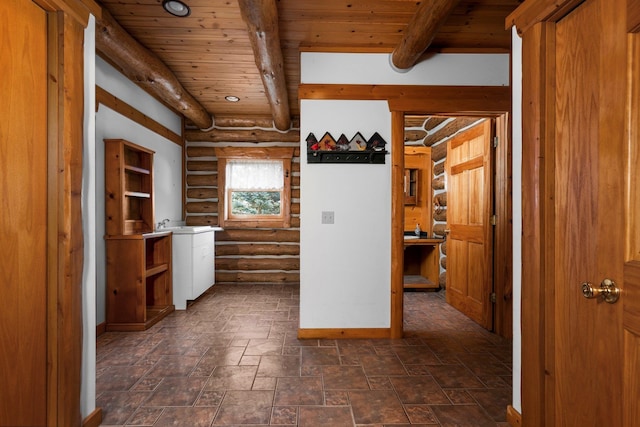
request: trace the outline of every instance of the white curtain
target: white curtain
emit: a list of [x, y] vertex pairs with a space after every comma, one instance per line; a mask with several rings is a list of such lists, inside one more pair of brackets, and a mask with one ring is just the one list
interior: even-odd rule
[[283, 168], [282, 161], [276, 160], [269, 160], [259, 161], [251, 160], [247, 161], [243, 160], [228, 160], [226, 167], [226, 176], [227, 188], [238, 190], [280, 190], [283, 186]]

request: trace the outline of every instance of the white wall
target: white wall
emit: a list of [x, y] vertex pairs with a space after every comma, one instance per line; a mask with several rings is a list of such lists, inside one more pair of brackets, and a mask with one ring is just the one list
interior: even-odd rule
[[476, 86], [503, 86], [509, 84], [509, 54], [435, 54], [408, 70], [395, 71], [390, 62], [390, 55], [373, 53], [345, 54], [314, 52], [306, 52], [301, 54], [304, 59], [301, 63], [301, 83], [375, 84], [402, 85], [447, 85]]
[[87, 27], [84, 33], [84, 94], [83, 156], [82, 212], [84, 248], [82, 291], [83, 331], [83, 350], [81, 373], [82, 378], [80, 402], [82, 420], [95, 411], [96, 385], [96, 312], [95, 308], [96, 298], [96, 257], [94, 249], [96, 240], [95, 229], [95, 198], [95, 119], [94, 115], [95, 95], [95, 18], [91, 16]]
[[[385, 164], [307, 164], [305, 148], [301, 153], [301, 178], [300, 281], [301, 285], [300, 328], [388, 328], [390, 324], [390, 241], [391, 172], [389, 155]], [[368, 140], [376, 131], [386, 140], [390, 150], [391, 132], [390, 114], [386, 101], [340, 101], [302, 100], [301, 105], [301, 136], [303, 141], [311, 131], [319, 139], [328, 131], [336, 140], [343, 132], [350, 140], [358, 131]], [[321, 224], [321, 211], [334, 211], [335, 224]]]
[[[167, 218], [173, 223], [182, 222], [182, 147], [108, 108], [101, 104], [96, 114], [95, 137], [95, 205], [96, 293], [96, 324], [105, 322], [105, 243], [103, 238], [105, 231], [104, 196], [104, 148], [103, 139], [122, 138], [155, 151], [154, 160], [154, 183], [155, 217], [157, 222]], [[181, 134], [181, 118], [127, 79], [102, 59], [96, 58], [96, 84], [110, 93], [177, 133]]]
[[522, 261], [522, 159], [522, 41], [513, 27], [512, 34], [512, 136], [512, 160], [513, 164], [512, 179], [513, 191], [512, 195], [513, 211], [513, 373], [513, 406], [521, 415], [521, 356], [522, 352], [521, 345], [521, 283]]
[[[391, 145], [391, 118], [386, 101], [301, 100], [301, 137], [302, 141], [301, 170], [300, 283], [300, 327], [304, 329], [329, 328], [386, 328], [390, 327], [391, 253], [391, 179], [389, 157], [385, 165], [339, 164], [306, 164], [306, 137], [312, 131], [319, 139], [328, 131], [337, 139], [343, 132], [350, 140], [358, 130], [367, 139], [376, 131]], [[403, 73], [396, 72], [391, 67], [388, 54], [355, 54], [306, 52], [301, 54], [301, 82], [306, 83], [353, 84], [461, 85], [509, 85], [509, 54], [476, 55], [439, 54]], [[335, 211], [335, 225], [321, 224], [321, 211]]]

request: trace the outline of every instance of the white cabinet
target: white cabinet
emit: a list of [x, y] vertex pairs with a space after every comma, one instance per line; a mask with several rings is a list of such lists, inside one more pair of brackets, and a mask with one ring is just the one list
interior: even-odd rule
[[218, 227], [202, 226], [183, 226], [166, 228], [173, 232], [173, 301], [176, 309], [185, 310], [188, 300], [195, 300], [210, 287], [215, 284], [215, 230], [222, 230]]

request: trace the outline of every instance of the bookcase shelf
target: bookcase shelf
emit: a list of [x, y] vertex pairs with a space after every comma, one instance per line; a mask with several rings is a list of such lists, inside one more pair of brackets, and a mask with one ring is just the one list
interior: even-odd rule
[[106, 235], [111, 236], [145, 233], [153, 231], [154, 227], [153, 166], [153, 158], [154, 152], [138, 145], [122, 139], [105, 139], [105, 187]]
[[106, 139], [105, 144], [105, 229], [107, 268], [107, 302], [106, 329], [110, 331], [134, 331], [145, 330], [174, 310], [172, 282], [172, 232], [154, 232], [153, 151], [122, 139]]

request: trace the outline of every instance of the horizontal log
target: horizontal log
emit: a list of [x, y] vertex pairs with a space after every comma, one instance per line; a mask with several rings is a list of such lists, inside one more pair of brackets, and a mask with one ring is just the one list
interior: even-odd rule
[[300, 207], [300, 203], [294, 203], [292, 202], [290, 206], [290, 210], [291, 214], [300, 214], [301, 209]]
[[439, 285], [442, 289], [446, 289], [446, 272], [447, 271], [443, 272], [439, 275]]
[[191, 174], [187, 174], [186, 180], [188, 186], [200, 186], [217, 187], [218, 176], [216, 172], [216, 174], [197, 174], [199, 175]]
[[214, 161], [197, 161], [189, 160], [186, 166], [188, 171], [217, 171], [218, 164]]
[[300, 280], [300, 276], [298, 272], [286, 272], [268, 273], [262, 272], [256, 273], [234, 272], [215, 272], [215, 279], [217, 283], [299, 283]]
[[437, 162], [446, 158], [447, 154], [447, 145], [446, 140], [445, 142], [439, 143], [433, 146], [432, 145], [431, 157], [433, 162]]
[[446, 255], [446, 244], [447, 242], [445, 241], [440, 244], [440, 249], [442, 253], [442, 254]]
[[290, 226], [293, 228], [299, 228], [300, 226], [300, 217], [298, 216], [292, 216], [290, 219]]
[[440, 162], [433, 165], [433, 174], [434, 176], [438, 176], [444, 173], [445, 166], [445, 162]]
[[218, 219], [217, 215], [187, 215], [186, 220], [186, 225], [195, 226], [207, 225], [210, 226], [218, 226]]
[[229, 258], [216, 256], [215, 263], [218, 270], [244, 271], [259, 270], [283, 270], [288, 271], [295, 270], [299, 270], [300, 266], [300, 261], [298, 257], [294, 258], [259, 258], [249, 257]]
[[433, 220], [435, 221], [442, 222], [446, 222], [447, 216], [447, 210], [445, 209], [441, 209], [437, 212], [434, 212], [433, 216]]
[[433, 233], [438, 236], [443, 237], [445, 237], [445, 230], [447, 227], [447, 225], [445, 224], [435, 224], [433, 227]]
[[243, 242], [273, 242], [277, 243], [282, 242], [300, 242], [300, 234], [299, 230], [285, 229], [235, 229], [225, 228], [224, 230], [216, 233], [216, 241]]
[[211, 201], [207, 201], [205, 202], [190, 202], [186, 203], [186, 212], [191, 213], [218, 213], [218, 203]]
[[300, 142], [300, 134], [299, 130], [295, 129], [284, 132], [274, 130], [254, 129], [219, 129], [215, 128], [207, 131], [196, 130], [192, 129], [185, 131], [185, 139], [192, 142], [196, 141], [215, 142], [250, 142], [254, 143], [265, 142]]
[[269, 128], [273, 128], [273, 122], [272, 118], [250, 118], [228, 117], [216, 117], [216, 126], [221, 128], [226, 127], [252, 127]]
[[292, 189], [291, 192], [291, 198], [294, 199], [299, 199], [300, 197], [300, 190], [299, 188], [297, 189]]
[[424, 139], [424, 146], [432, 146], [436, 143], [450, 137], [462, 129], [465, 128], [478, 121], [478, 118], [459, 117], [454, 119], [450, 121], [445, 125], [443, 127], [432, 133]]
[[218, 195], [218, 191], [217, 188], [209, 188], [196, 187], [187, 189], [187, 198], [194, 199], [217, 199]]
[[428, 116], [421, 115], [417, 116], [411, 115], [405, 115], [404, 124], [406, 129], [407, 128], [413, 128], [418, 127], [422, 128], [425, 122], [428, 118]]
[[195, 157], [215, 157], [215, 147], [210, 147], [190, 146], [192, 147], [187, 147], [186, 151], [189, 158]]
[[436, 195], [434, 195], [434, 204], [436, 204], [440, 206], [445, 207], [447, 206], [447, 193], [445, 192], [443, 192]]
[[243, 244], [216, 244], [216, 256], [241, 255], [268, 255], [272, 256], [281, 255], [299, 255], [300, 251], [300, 248], [298, 244], [270, 244], [248, 243]]
[[431, 116], [425, 121], [424, 125], [424, 129], [428, 131], [430, 131], [434, 129], [439, 126], [449, 118], [443, 117], [437, 117]]
[[298, 175], [293, 175], [291, 178], [291, 186], [298, 187], [300, 186], [300, 176]]
[[443, 175], [437, 177], [432, 179], [432, 189], [437, 190], [441, 190], [445, 188], [445, 180]]
[[428, 135], [426, 131], [422, 130], [405, 130], [404, 135], [404, 141], [407, 142], [414, 142], [421, 141]]
[[444, 256], [440, 258], [440, 263], [441, 267], [445, 269], [445, 271], [447, 267], [446, 262], [447, 264], [447, 258], [448, 257]]

